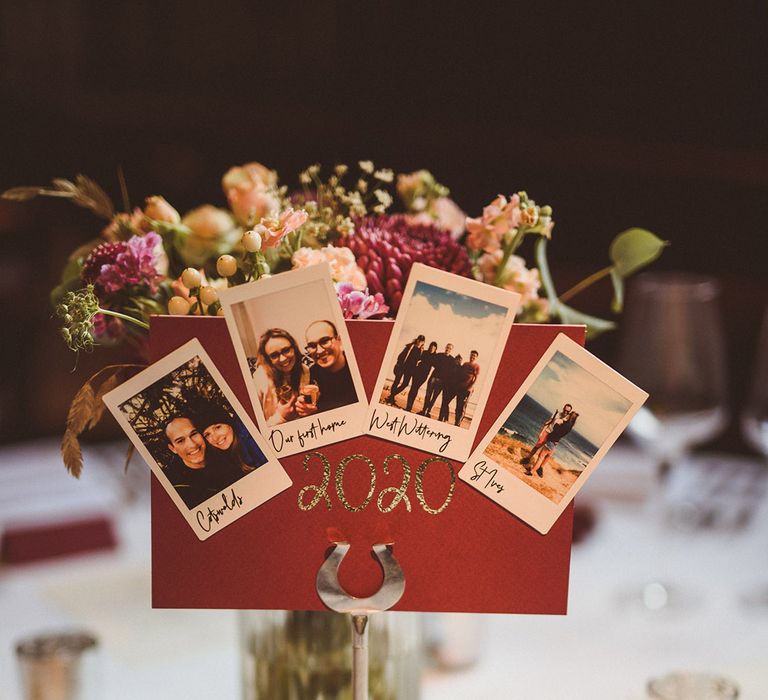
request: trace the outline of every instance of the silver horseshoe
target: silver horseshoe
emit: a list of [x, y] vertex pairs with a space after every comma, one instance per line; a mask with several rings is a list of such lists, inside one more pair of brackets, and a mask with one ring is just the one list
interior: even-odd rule
[[319, 597], [326, 606], [334, 611], [356, 615], [364, 615], [389, 609], [399, 601], [405, 591], [405, 577], [402, 569], [392, 553], [390, 545], [384, 544], [373, 544], [373, 550], [383, 570], [383, 582], [378, 591], [367, 598], [357, 598], [347, 593], [340, 584], [338, 578], [338, 571], [342, 561], [351, 548], [348, 542], [336, 542], [333, 550], [318, 571], [316, 582], [316, 586]]

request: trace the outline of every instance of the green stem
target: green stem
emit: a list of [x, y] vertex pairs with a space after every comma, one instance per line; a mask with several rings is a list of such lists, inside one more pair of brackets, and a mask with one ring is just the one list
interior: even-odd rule
[[495, 280], [494, 284], [497, 285], [501, 282], [506, 266], [512, 253], [512, 247], [511, 245], [504, 248], [503, 256], [497, 268]]
[[112, 316], [132, 323], [148, 331], [150, 328], [149, 324], [146, 323], [128, 315], [118, 312], [106, 309], [99, 308], [97, 312], [105, 315]]
[[594, 273], [581, 281], [559, 296], [560, 301], [565, 302], [567, 301], [594, 283], [607, 276], [609, 276], [614, 266], [610, 265]]

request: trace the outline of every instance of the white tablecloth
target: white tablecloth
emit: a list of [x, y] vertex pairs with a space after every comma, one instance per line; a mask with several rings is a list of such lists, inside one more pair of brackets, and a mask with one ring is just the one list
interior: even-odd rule
[[[655, 487], [646, 463], [627, 448], [618, 447], [583, 491], [583, 502], [593, 502], [599, 516], [594, 533], [573, 550], [568, 616], [479, 616], [454, 622], [464, 639], [475, 630], [479, 637], [479, 661], [467, 670], [448, 672], [425, 668], [422, 691], [424, 700], [460, 698], [523, 698], [527, 700], [642, 700], [647, 679], [680, 669], [721, 673], [739, 682], [743, 700], [768, 699], [768, 608], [745, 607], [740, 597], [768, 580], [768, 510], [763, 502], [746, 528], [687, 531], [667, 525], [658, 494], [642, 500]], [[54, 441], [0, 449], [0, 523], [39, 518], [46, 504], [85, 510], [105, 509], [117, 514], [122, 547], [111, 553], [75, 557], [33, 565], [0, 569], [0, 699], [20, 699], [13, 646], [22, 636], [70, 625], [87, 628], [99, 634], [103, 697], [109, 700], [239, 698], [236, 613], [228, 611], [164, 611], [150, 608], [149, 522], [145, 472], [134, 474], [129, 491], [139, 496], [127, 504], [118, 447], [101, 448], [87, 456], [82, 483], [72, 483], [61, 467]], [[646, 583], [663, 583], [670, 603], [654, 613], [639, 601]], [[30, 493], [47, 494], [31, 502]], [[146, 470], [138, 460], [133, 469]]]

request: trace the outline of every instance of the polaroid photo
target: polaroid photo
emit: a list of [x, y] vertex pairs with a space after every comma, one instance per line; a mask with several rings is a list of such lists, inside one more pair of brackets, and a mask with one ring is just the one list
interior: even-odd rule
[[518, 294], [416, 263], [411, 270], [365, 422], [365, 431], [369, 434], [432, 453], [463, 461], [469, 454], [520, 299]]
[[261, 431], [277, 456], [287, 456], [351, 438], [360, 434], [367, 404], [367, 399], [339, 302], [331, 280], [330, 268], [324, 263], [227, 289], [219, 293], [226, 321]]
[[292, 482], [197, 339], [193, 339], [107, 394], [103, 400], [201, 541], [206, 539], [290, 486]]
[[543, 534], [547, 533], [648, 397], [644, 392], [565, 335], [559, 334], [458, 474], [459, 477]]

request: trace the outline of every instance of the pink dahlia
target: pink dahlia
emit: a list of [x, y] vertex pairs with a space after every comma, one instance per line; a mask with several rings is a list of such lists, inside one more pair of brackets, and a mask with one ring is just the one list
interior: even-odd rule
[[164, 255], [161, 237], [153, 231], [142, 236], [134, 235], [127, 241], [100, 244], [94, 249], [85, 260], [81, 273], [81, 278], [84, 283], [94, 285], [98, 295], [110, 295], [132, 286], [146, 286], [150, 295], [156, 294], [163, 276], [159, 270], [162, 268]]
[[471, 265], [466, 249], [454, 240], [449, 232], [445, 231], [430, 223], [410, 221], [406, 215], [395, 214], [367, 218], [357, 221], [355, 233], [340, 240], [337, 244], [346, 246], [352, 250], [359, 266], [364, 270], [370, 293], [381, 293], [392, 314], [397, 313], [411, 266], [417, 262], [466, 277], [471, 275]]

